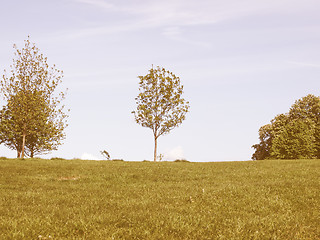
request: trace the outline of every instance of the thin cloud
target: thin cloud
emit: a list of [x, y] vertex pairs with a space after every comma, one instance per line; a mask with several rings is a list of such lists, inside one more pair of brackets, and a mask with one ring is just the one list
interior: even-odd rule
[[106, 20], [106, 22], [100, 21], [95, 27], [80, 29], [74, 31], [68, 34], [65, 31], [62, 35], [66, 38], [72, 39], [90, 36], [102, 35], [119, 33], [131, 31], [140, 31], [146, 29], [163, 28], [162, 32], [164, 36], [179, 41], [185, 41], [186, 43], [198, 45], [205, 45], [204, 43], [195, 41], [186, 41], [184, 38], [180, 37], [181, 33], [180, 27], [196, 26], [201, 25], [217, 24], [224, 21], [231, 20], [251, 15], [264, 14], [275, 12], [284, 12], [297, 11], [300, 9], [306, 9], [306, 3], [294, 2], [290, 0], [275, 0], [267, 1], [245, 0], [241, 1], [229, 0], [220, 1], [204, 0], [200, 1], [194, 0], [187, 0], [183, 1], [179, 0], [147, 1], [114, 1], [113, 3], [103, 0], [72, 0], [76, 3], [90, 5], [98, 9], [102, 9], [108, 12], [116, 12], [119, 19], [115, 19], [112, 24]]
[[320, 64], [318, 63], [303, 62], [295, 61], [288, 61], [288, 63], [295, 65], [307, 67], [318, 68], [320, 68]]
[[100, 8], [107, 10], [116, 10], [116, 9], [115, 5], [102, 0], [73, 0], [76, 2], [85, 4], [90, 5], [95, 7]]
[[163, 35], [169, 39], [179, 42], [184, 43], [191, 45], [197, 46], [205, 48], [211, 48], [213, 44], [202, 41], [199, 41], [191, 40], [183, 36], [183, 32], [182, 32], [180, 27], [168, 27], [170, 28], [165, 28], [162, 34]]
[[[150, 1], [118, 1], [113, 4], [103, 0], [74, 0], [75, 2], [88, 4], [107, 11], [122, 12], [130, 15], [131, 16], [136, 16], [138, 20], [144, 19], [147, 26], [154, 25], [154, 26], [165, 25], [171, 25], [182, 26], [208, 24], [220, 22], [225, 20], [234, 19], [245, 16], [277, 11], [286, 12], [298, 11], [300, 9], [306, 9], [306, 2], [287, 0], [270, 0], [266, 1], [246, 0], [241, 1], [231, 0], [218, 1], [206, 0], [199, 1], [195, 0], [184, 0], [186, 1], [176, 0]], [[316, 5], [316, 1], [308, 0], [314, 4], [310, 6]]]

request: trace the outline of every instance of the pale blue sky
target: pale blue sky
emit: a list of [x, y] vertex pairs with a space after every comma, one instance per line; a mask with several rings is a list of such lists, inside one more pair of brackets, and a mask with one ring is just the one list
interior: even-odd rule
[[[320, 2], [316, 0], [166, 0], [160, 1], [130, 0], [0, 0], [1, 13], [0, 18], [1, 35], [0, 42], [0, 70], [7, 69], [12, 62], [14, 42], [21, 48], [28, 34], [51, 64], [55, 63], [65, 74], [63, 86], [69, 89], [65, 104], [71, 109], [66, 139], [60, 149], [45, 157], [57, 156], [66, 158], [85, 157], [101, 158], [100, 150], [108, 150], [112, 158], [122, 158], [126, 160], [136, 160], [153, 159], [153, 139], [151, 130], [137, 125], [131, 112], [135, 107], [134, 99], [138, 93], [138, 75], [146, 75], [152, 64], [164, 67], [179, 76], [185, 88], [185, 98], [190, 101], [191, 108], [184, 123], [168, 135], [159, 138], [159, 152], [164, 154], [168, 160], [182, 157], [192, 161], [249, 160], [253, 152], [252, 145], [258, 142], [258, 128], [268, 122], [277, 114], [287, 112], [294, 101], [310, 93], [320, 96]], [[0, 155], [13, 157], [17, 154], [0, 145]]]

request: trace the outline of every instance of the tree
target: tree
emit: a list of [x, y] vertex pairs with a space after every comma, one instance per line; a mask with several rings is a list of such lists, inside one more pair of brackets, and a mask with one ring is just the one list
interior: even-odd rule
[[12, 116], [9, 109], [5, 106], [1, 109], [0, 116], [0, 120], [1, 118], [0, 127], [0, 143], [5, 145], [9, 148], [13, 150], [17, 150], [17, 158], [19, 158], [21, 153], [22, 141], [22, 137], [14, 131], [15, 127], [14, 120], [10, 117]]
[[21, 91], [11, 96], [6, 106], [4, 106], [1, 112], [1, 123], [0, 125], [1, 131], [0, 135], [3, 143], [10, 148], [18, 151], [17, 157], [20, 157], [20, 154], [26, 152], [26, 143], [32, 144], [30, 143], [29, 138], [37, 134], [37, 131], [46, 120], [45, 114], [48, 112], [44, 109], [47, 107], [42, 98], [37, 91], [33, 92], [27, 91], [23, 92]]
[[32, 157], [36, 154], [43, 154], [57, 149], [61, 142], [65, 137], [64, 129], [67, 125], [66, 121], [67, 115], [64, 111], [64, 106], [60, 103], [65, 97], [65, 92], [56, 92], [58, 85], [62, 82], [63, 72], [57, 69], [54, 64], [51, 68], [47, 63], [47, 58], [43, 56], [35, 45], [31, 43], [29, 37], [25, 42], [25, 46], [20, 51], [14, 44], [15, 54], [11, 68], [11, 75], [8, 77], [5, 70], [5, 73], [0, 81], [0, 89], [6, 104], [2, 109], [0, 113], [0, 141], [8, 147], [17, 151], [17, 157], [24, 158], [25, 154]]
[[289, 115], [292, 120], [295, 119], [308, 119], [312, 121], [314, 123], [315, 127], [314, 132], [316, 152], [316, 156], [319, 160], [320, 158], [320, 98], [311, 94], [308, 95], [296, 101], [295, 102], [291, 107], [289, 113]]
[[252, 159], [257, 160], [262, 160], [267, 159], [271, 157], [272, 150], [271, 150], [274, 137], [278, 135], [279, 131], [283, 128], [282, 127], [287, 124], [288, 118], [287, 114], [280, 114], [275, 117], [275, 118], [271, 120], [271, 123], [263, 126], [259, 129], [259, 137], [260, 143], [258, 144], [253, 145], [252, 147], [256, 149], [255, 153], [253, 154]]
[[272, 134], [272, 125], [270, 124], [269, 124], [262, 126], [259, 130], [259, 137], [260, 143], [252, 146], [255, 150], [255, 152], [252, 157], [253, 160], [262, 160], [270, 157], [271, 140]]
[[180, 83], [180, 78], [176, 76], [172, 73], [158, 66], [155, 70], [152, 66], [147, 75], [143, 76], [139, 76], [140, 81], [139, 84], [139, 95], [135, 98], [137, 106], [136, 110], [132, 112], [134, 114], [136, 122], [144, 127], [151, 128], [153, 132], [154, 140], [154, 161], [156, 161], [157, 155], [157, 140], [161, 135], [168, 134], [171, 130], [180, 125], [185, 118], [186, 113], [189, 111], [189, 103], [182, 97], [183, 91], [183, 87]]
[[291, 121], [284, 125], [280, 132], [276, 135], [273, 141], [271, 149], [271, 157], [278, 159], [308, 159], [315, 158], [316, 153], [315, 138], [314, 134], [315, 132], [315, 125], [311, 120], [307, 119], [296, 119]]
[[273, 158], [284, 159], [309, 158], [320, 158], [320, 98], [310, 94], [298, 100], [292, 105], [288, 113], [278, 115], [273, 119], [272, 119], [270, 124], [263, 126], [259, 129], [259, 137], [260, 143], [252, 146], [255, 150], [252, 159], [256, 160], [260, 160]]

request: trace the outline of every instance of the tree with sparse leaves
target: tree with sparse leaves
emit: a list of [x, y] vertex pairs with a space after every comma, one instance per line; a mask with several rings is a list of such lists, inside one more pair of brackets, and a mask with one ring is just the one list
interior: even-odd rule
[[183, 90], [183, 86], [180, 82], [180, 78], [176, 76], [172, 73], [158, 66], [156, 69], [152, 67], [147, 75], [143, 76], [139, 76], [140, 81], [139, 84], [139, 95], [135, 98], [137, 106], [136, 110], [132, 112], [134, 114], [136, 122], [144, 127], [152, 129], [154, 138], [154, 162], [157, 158], [157, 141], [160, 136], [168, 133], [173, 129], [179, 126], [185, 118], [186, 113], [189, 111], [189, 102], [182, 98]]
[[28, 37], [23, 48], [19, 50], [14, 44], [15, 54], [11, 68], [10, 77], [5, 73], [0, 81], [0, 87], [1, 93], [6, 103], [0, 111], [0, 141], [9, 148], [17, 151], [17, 157], [22, 158], [26, 155], [33, 157], [38, 154], [44, 154], [56, 149], [60, 145], [65, 137], [64, 131], [67, 125], [66, 121], [67, 115], [64, 111], [64, 106], [61, 102], [65, 97], [65, 92], [60, 92], [56, 93], [58, 85], [62, 82], [63, 72], [57, 69], [54, 64], [51, 68], [47, 62], [47, 58], [43, 56], [35, 45]]

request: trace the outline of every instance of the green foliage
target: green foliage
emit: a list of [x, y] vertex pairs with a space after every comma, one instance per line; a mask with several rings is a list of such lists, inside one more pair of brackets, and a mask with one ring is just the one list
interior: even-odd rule
[[39, 239], [40, 234], [44, 240], [50, 236], [54, 239], [204, 239], [288, 239], [296, 240], [320, 239], [319, 217], [320, 195], [319, 185], [320, 179], [320, 160], [261, 161], [217, 163], [182, 163], [164, 162], [160, 164], [153, 164], [149, 162], [125, 162], [66, 160], [51, 161], [30, 159], [22, 164], [17, 160], [0, 160], [0, 239]]
[[160, 161], [162, 161], [164, 157], [164, 156], [165, 155], [161, 154], [156, 158]]
[[49, 160], [55, 160], [53, 161], [60, 160], [66, 160], [66, 159], [58, 157], [54, 157]]
[[177, 159], [173, 162], [190, 162], [188, 160], [184, 159]]
[[256, 160], [260, 160], [269, 158], [272, 144], [272, 137], [271, 133], [272, 129], [272, 125], [270, 124], [269, 124], [262, 126], [259, 130], [259, 137], [260, 143], [258, 144], [253, 145], [252, 147], [256, 149], [255, 153], [254, 153], [252, 158]]
[[278, 115], [270, 122], [272, 123], [262, 126], [259, 130], [259, 137], [260, 143], [252, 146], [255, 150], [252, 159], [259, 160], [274, 158], [283, 159], [301, 159], [320, 158], [320, 98], [310, 94], [298, 100], [293, 104], [288, 113]]
[[315, 157], [320, 159], [320, 98], [311, 94], [308, 95], [298, 100], [294, 103], [290, 109], [289, 114], [290, 118], [293, 119], [307, 119], [311, 120], [314, 124], [315, 130], [314, 128], [314, 133], [316, 148], [316, 152]]
[[66, 122], [67, 115], [63, 112], [64, 106], [60, 102], [66, 97], [64, 92], [55, 93], [58, 86], [62, 82], [63, 73], [54, 66], [50, 68], [47, 63], [47, 59], [40, 53], [38, 48], [28, 38], [25, 42], [25, 46], [21, 50], [14, 46], [16, 51], [11, 68], [11, 74], [7, 77], [6, 71], [0, 82], [1, 93], [7, 104], [0, 110], [0, 141], [9, 148], [17, 151], [17, 156], [22, 158], [26, 155], [33, 157], [38, 154], [44, 154], [57, 149], [61, 142], [65, 137], [64, 130], [67, 125]]
[[308, 119], [303, 120], [299, 119], [294, 120], [289, 122], [281, 128], [281, 131], [277, 134], [273, 140], [271, 150], [271, 157], [278, 159], [306, 159], [315, 157], [316, 152], [315, 137], [315, 129], [314, 122]]
[[157, 140], [159, 136], [170, 133], [169, 132], [173, 129], [179, 126], [185, 118], [186, 113], [189, 111], [189, 103], [182, 97], [183, 91], [183, 87], [180, 83], [180, 78], [176, 76], [171, 72], [159, 67], [155, 69], [152, 67], [146, 76], [139, 76], [140, 81], [139, 84], [139, 94], [136, 98], [137, 110], [132, 112], [134, 114], [136, 122], [144, 127], [152, 129], [155, 142], [154, 161], [156, 161], [157, 155]]

